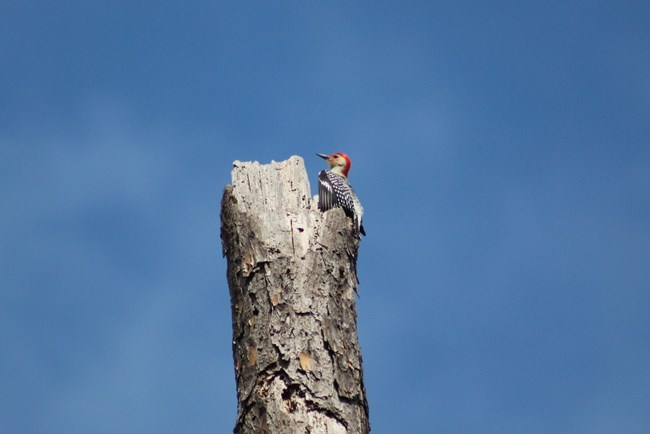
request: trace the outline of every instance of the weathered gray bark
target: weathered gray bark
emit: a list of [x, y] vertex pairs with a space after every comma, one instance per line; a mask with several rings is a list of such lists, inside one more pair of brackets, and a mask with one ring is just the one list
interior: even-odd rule
[[338, 433], [361, 434], [369, 432], [368, 409], [362, 375], [361, 357], [356, 330], [356, 259], [360, 239], [340, 209], [321, 213], [311, 198], [308, 180], [302, 158], [293, 156], [285, 162], [266, 164], [234, 162], [232, 185], [226, 187], [222, 201], [221, 232], [224, 254], [227, 258], [233, 322], [233, 345], [238, 401], [238, 417], [234, 432], [243, 434]]

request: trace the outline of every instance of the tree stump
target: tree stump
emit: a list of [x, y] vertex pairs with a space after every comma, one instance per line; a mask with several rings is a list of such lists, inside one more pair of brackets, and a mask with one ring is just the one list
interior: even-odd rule
[[283, 434], [292, 433], [363, 434], [369, 432], [368, 408], [362, 374], [362, 362], [358, 342], [356, 322], [356, 261], [360, 238], [349, 220], [339, 208], [321, 214], [311, 196], [303, 159], [295, 156], [283, 162], [261, 165], [256, 162], [234, 162], [231, 184], [224, 191], [221, 214], [221, 235], [224, 254], [227, 258], [227, 272], [232, 308], [233, 346], [238, 402], [238, 415], [234, 432], [242, 434]]

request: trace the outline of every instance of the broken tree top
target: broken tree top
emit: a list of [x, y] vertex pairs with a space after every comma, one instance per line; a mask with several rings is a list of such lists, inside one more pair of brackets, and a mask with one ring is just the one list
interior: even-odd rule
[[264, 164], [253, 162], [243, 162], [237, 161], [233, 163], [231, 192], [237, 203], [238, 209], [245, 215], [258, 221], [256, 236], [271, 244], [279, 242], [278, 238], [287, 233], [291, 233], [292, 251], [301, 258], [310, 247], [310, 238], [313, 243], [324, 221], [334, 219], [339, 223], [341, 236], [354, 236], [350, 233], [348, 221], [340, 221], [340, 211], [333, 210], [324, 215], [318, 210], [317, 201], [311, 198], [309, 179], [304, 166], [304, 160], [298, 156], [293, 156], [286, 161]]
[[234, 162], [232, 184], [225, 189], [222, 204], [222, 243], [228, 262], [228, 274], [233, 320], [233, 346], [239, 408], [235, 433], [276, 432], [368, 433], [368, 411], [362, 377], [361, 359], [356, 330], [356, 258], [359, 240], [349, 218], [338, 208], [322, 214], [311, 197], [308, 179], [302, 158], [293, 157], [283, 162], [267, 164]]

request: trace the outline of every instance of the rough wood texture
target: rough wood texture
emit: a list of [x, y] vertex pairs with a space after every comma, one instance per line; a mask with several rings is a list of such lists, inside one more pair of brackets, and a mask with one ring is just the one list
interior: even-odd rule
[[322, 214], [312, 200], [303, 160], [295, 156], [284, 162], [267, 164], [234, 162], [232, 185], [226, 187], [222, 201], [221, 232], [224, 254], [227, 258], [233, 322], [233, 346], [238, 398], [238, 417], [234, 432], [244, 434], [277, 434], [294, 433], [361, 434], [369, 432], [368, 409], [362, 375], [362, 366], [356, 328], [356, 258], [360, 239], [342, 211], [338, 209]]

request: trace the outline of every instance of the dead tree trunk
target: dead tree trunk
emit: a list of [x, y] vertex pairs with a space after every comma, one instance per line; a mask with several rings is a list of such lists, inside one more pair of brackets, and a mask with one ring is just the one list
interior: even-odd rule
[[234, 162], [232, 185], [226, 187], [222, 201], [221, 220], [221, 238], [228, 266], [228, 278], [232, 307], [233, 345], [238, 401], [238, 416], [234, 432], [242, 434], [290, 434], [295, 433], [360, 434], [369, 433], [368, 409], [362, 375], [362, 365], [356, 329], [356, 260], [359, 243], [358, 236], [343, 212], [337, 209], [322, 214], [312, 200], [303, 160], [295, 156], [284, 162], [267, 164]]

